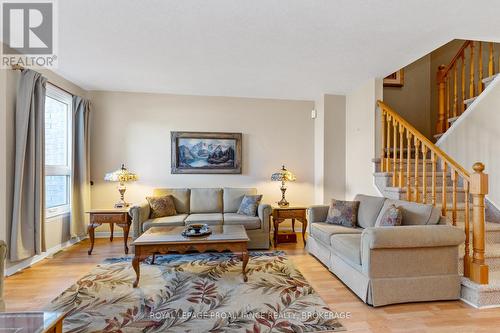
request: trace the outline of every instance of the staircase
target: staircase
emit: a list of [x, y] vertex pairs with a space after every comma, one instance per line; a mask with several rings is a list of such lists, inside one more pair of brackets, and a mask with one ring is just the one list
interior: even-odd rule
[[442, 136], [476, 99], [496, 76], [500, 71], [500, 59], [495, 67], [494, 54], [495, 43], [487, 42], [466, 40], [449, 64], [440, 66], [437, 74], [438, 92], [438, 120], [436, 126], [436, 135], [433, 137], [437, 140]]
[[387, 198], [425, 203], [439, 207], [450, 223], [462, 229], [466, 235], [466, 240], [459, 250], [459, 269], [462, 277], [462, 299], [466, 302], [478, 307], [500, 306], [500, 219], [496, 218], [486, 221], [485, 217], [495, 217], [499, 214], [486, 214], [485, 196], [488, 190], [488, 176], [483, 173], [484, 165], [477, 163], [473, 166], [473, 172], [468, 171], [459, 165], [444, 152], [407, 122], [387, 105], [379, 100], [378, 105], [381, 111], [382, 146], [380, 158], [374, 159], [375, 167], [375, 184], [382, 194]]

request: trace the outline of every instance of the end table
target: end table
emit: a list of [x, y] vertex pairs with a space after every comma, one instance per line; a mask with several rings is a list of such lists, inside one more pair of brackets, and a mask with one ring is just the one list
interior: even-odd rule
[[91, 246], [88, 252], [88, 256], [92, 253], [95, 241], [95, 228], [104, 224], [109, 224], [110, 230], [110, 241], [114, 240], [113, 239], [113, 233], [115, 224], [123, 229], [124, 245], [125, 254], [128, 254], [128, 248], [127, 243], [130, 227], [132, 222], [127, 209], [94, 209], [89, 211], [90, 217], [90, 223], [88, 226], [88, 231], [91, 242]]
[[307, 228], [306, 207], [273, 207], [272, 216], [273, 223], [274, 229], [274, 246], [276, 247], [278, 243], [277, 236], [279, 228], [279, 224], [287, 219], [292, 219], [292, 228], [294, 232], [295, 220], [299, 220], [302, 224], [302, 236], [304, 244], [306, 244], [305, 233]]

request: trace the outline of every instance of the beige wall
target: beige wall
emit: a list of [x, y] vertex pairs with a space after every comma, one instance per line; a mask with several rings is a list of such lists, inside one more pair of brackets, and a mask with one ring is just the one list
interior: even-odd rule
[[418, 130], [427, 137], [430, 138], [432, 134], [431, 127], [431, 110], [430, 106], [431, 100], [431, 56], [427, 55], [409, 65], [404, 68], [404, 87], [384, 87], [383, 90], [384, 101], [409, 122]]
[[346, 96], [346, 186], [345, 190], [346, 194], [346, 199], [352, 199], [356, 194], [361, 193], [371, 195], [379, 195], [374, 185], [373, 173], [374, 167], [372, 160], [376, 156], [378, 136], [379, 129], [377, 128], [376, 119], [376, 101], [382, 98], [382, 81], [378, 79], [371, 79], [354, 91]]
[[[263, 202], [276, 203], [280, 198], [279, 184], [270, 181], [270, 175], [284, 164], [297, 175], [297, 182], [290, 183], [286, 196], [292, 205], [311, 205], [314, 201], [314, 122], [309, 115], [314, 106], [313, 101], [296, 101], [261, 99], [189, 96], [162, 94], [103, 92], [91, 92], [91, 99], [93, 104], [91, 154], [91, 175], [95, 184], [92, 188], [92, 208], [111, 207], [117, 200], [116, 184], [103, 182], [104, 174], [119, 167], [122, 162], [139, 175], [140, 180], [128, 186], [127, 199], [132, 202], [143, 201], [153, 187], [221, 187], [227, 186], [244, 187], [248, 186], [255, 187], [264, 195]], [[196, 131], [243, 132], [243, 170], [241, 175], [176, 175], [170, 173], [170, 131]]]
[[475, 102], [443, 137], [439, 140], [438, 145], [449, 155], [465, 168], [472, 171], [472, 166], [475, 162], [480, 161], [484, 163], [486, 167], [485, 172], [489, 174], [489, 193], [488, 198], [496, 207], [500, 207], [500, 158], [498, 140], [500, 136], [500, 76], [491, 84]]
[[324, 189], [325, 155], [325, 98], [323, 94], [315, 100], [316, 119], [314, 119], [314, 178], [315, 204], [322, 204], [324, 201]]
[[[2, 178], [0, 182], [2, 203], [0, 204], [2, 215], [0, 222], [0, 234], [8, 243], [10, 240], [10, 226], [12, 207], [14, 166], [15, 154], [15, 103], [19, 72], [11, 70], [0, 70], [0, 86], [2, 93], [0, 99], [0, 106], [6, 106], [1, 116], [0, 151], [2, 154], [2, 162], [0, 162], [0, 174]], [[70, 239], [69, 228], [69, 216], [59, 216], [46, 221], [46, 245], [47, 249], [60, 245]], [[50, 82], [66, 90], [75, 95], [86, 96], [86, 92], [77, 86], [48, 70], [39, 70]], [[10, 267], [11, 263], [7, 261], [7, 266]]]
[[346, 172], [346, 127], [346, 97], [342, 95], [325, 95], [324, 100], [324, 124], [325, 128], [324, 143], [324, 186], [323, 203], [329, 203], [332, 198], [340, 199], [341, 200], [345, 198]]

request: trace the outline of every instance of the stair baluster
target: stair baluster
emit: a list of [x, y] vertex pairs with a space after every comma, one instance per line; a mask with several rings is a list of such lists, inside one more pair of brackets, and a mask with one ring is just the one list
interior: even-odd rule
[[[403, 165], [403, 160], [404, 142], [403, 138], [404, 132], [404, 127], [400, 123], [398, 127], [399, 131], [399, 174], [398, 185], [401, 189], [403, 186], [403, 170], [404, 172]], [[409, 151], [407, 151], [408, 155]]]
[[422, 203], [426, 203], [427, 201], [427, 146], [424, 144], [422, 144], [423, 167], [422, 176], [423, 179], [422, 184], [423, 189], [422, 190], [423, 195], [422, 198]]
[[469, 181], [464, 180], [464, 195], [465, 193], [464, 202], [465, 209], [464, 220], [465, 244], [465, 252], [463, 260], [463, 273], [465, 277], [470, 277], [470, 266], [471, 262], [469, 245], [470, 241], [470, 215], [469, 217], [470, 212], [469, 201], [470, 200], [469, 195]]
[[411, 178], [411, 163], [410, 165], [411, 157], [411, 149], [412, 135], [408, 129], [407, 129], [406, 133], [407, 139], [407, 151], [408, 149], [406, 166], [407, 168], [406, 172], [407, 178], [407, 199], [408, 201], [412, 201], [412, 197]]
[[483, 90], [484, 89], [483, 82], [483, 75], [484, 71], [483, 64], [483, 50], [482, 52], [483, 47], [483, 43], [480, 41], [477, 43], [479, 44], [478, 53], [478, 90], [477, 88], [479, 95]]
[[489, 53], [488, 70], [488, 76], [490, 77], [493, 75], [494, 71], [494, 67], [493, 50], [493, 44], [491, 41], [489, 44]]
[[432, 199], [432, 203], [435, 207], [436, 205], [436, 172], [437, 174], [436, 168], [437, 170], [436, 154], [432, 151], [431, 151], [432, 171], [432, 194], [431, 192]]
[[455, 227], [456, 226], [457, 218], [457, 185], [458, 177], [457, 172], [453, 170], [452, 172], [451, 170], [452, 190], [452, 223]]
[[392, 149], [393, 167], [393, 177], [392, 179], [394, 188], [396, 185], [397, 187], [397, 173], [398, 169], [396, 163], [397, 165], [397, 146], [398, 148], [397, 141], [397, 124], [396, 119], [393, 118], [392, 124], [393, 126], [393, 145]]
[[418, 174], [419, 160], [420, 149], [419, 151], [420, 142], [416, 135], [414, 140], [415, 152], [415, 160], [414, 169], [415, 175], [414, 173], [415, 180], [414, 178], [415, 196], [414, 201], [417, 202], [419, 201], [419, 180], [418, 182], [419, 176]]
[[474, 54], [474, 42], [471, 42], [470, 49], [470, 70], [469, 89], [469, 98], [473, 98], [475, 95], [475, 73]]

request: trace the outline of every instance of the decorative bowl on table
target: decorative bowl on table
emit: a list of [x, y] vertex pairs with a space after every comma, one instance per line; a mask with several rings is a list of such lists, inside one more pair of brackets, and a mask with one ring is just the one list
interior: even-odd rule
[[188, 226], [183, 230], [182, 235], [186, 237], [196, 237], [210, 235], [212, 232], [208, 225], [206, 224], [193, 224]]

